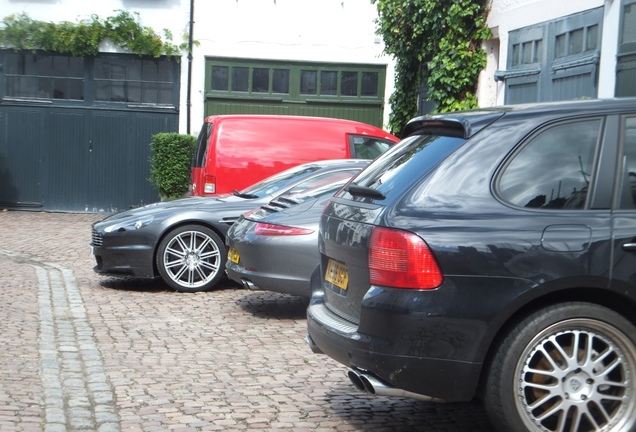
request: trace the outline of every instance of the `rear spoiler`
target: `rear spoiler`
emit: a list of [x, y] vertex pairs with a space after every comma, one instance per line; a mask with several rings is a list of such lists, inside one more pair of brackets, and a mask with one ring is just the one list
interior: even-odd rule
[[451, 114], [429, 115], [415, 118], [409, 121], [404, 128], [401, 137], [403, 139], [411, 135], [439, 135], [452, 136], [466, 139], [469, 138], [485, 127], [503, 116], [506, 112], [502, 109], [488, 111], [468, 111], [461, 113]]

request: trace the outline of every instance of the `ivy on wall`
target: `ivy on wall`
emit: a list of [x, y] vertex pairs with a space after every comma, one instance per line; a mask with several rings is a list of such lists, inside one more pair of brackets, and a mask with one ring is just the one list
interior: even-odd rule
[[166, 28], [162, 37], [149, 27], [142, 26], [139, 21], [139, 14], [121, 10], [115, 10], [119, 14], [103, 19], [95, 15], [75, 23], [67, 22], [56, 23], [33, 20], [25, 14], [11, 15], [2, 20], [3, 25], [0, 29], [0, 46], [9, 47], [18, 50], [40, 50], [71, 54], [78, 57], [94, 56], [98, 54], [99, 44], [107, 38], [124, 49], [137, 54], [151, 56], [156, 58], [162, 55], [180, 57], [182, 51], [187, 50], [187, 44], [176, 45], [172, 43], [172, 35]]
[[371, 0], [376, 4], [379, 16], [376, 22], [378, 34], [383, 37], [385, 53], [393, 56], [396, 62], [395, 77], [395, 90], [389, 100], [392, 109], [389, 119], [389, 129], [398, 136], [407, 122], [418, 114], [416, 94], [424, 84], [428, 90], [428, 100], [435, 103], [437, 113], [477, 107], [477, 100], [475, 94], [479, 74], [486, 64], [486, 54], [481, 47], [482, 42], [492, 36], [486, 24], [487, 9], [485, 0]]

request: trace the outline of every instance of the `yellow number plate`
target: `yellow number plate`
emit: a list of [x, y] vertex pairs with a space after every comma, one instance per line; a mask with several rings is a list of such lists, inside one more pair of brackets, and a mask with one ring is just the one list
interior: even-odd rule
[[234, 263], [237, 264], [239, 263], [240, 258], [238, 250], [232, 247], [231, 246], [228, 250], [228, 259], [229, 261]]
[[325, 275], [325, 280], [337, 286], [343, 290], [346, 290], [348, 287], [348, 270], [346, 265], [330, 259], [328, 263]]

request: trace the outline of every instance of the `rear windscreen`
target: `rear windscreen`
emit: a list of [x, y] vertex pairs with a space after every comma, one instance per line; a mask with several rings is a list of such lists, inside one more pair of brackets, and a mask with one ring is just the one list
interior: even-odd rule
[[464, 138], [435, 135], [415, 135], [406, 138], [373, 161], [370, 166], [358, 175], [354, 180], [355, 184], [361, 186], [378, 190], [381, 194], [386, 196], [390, 191], [397, 187], [401, 189], [409, 186], [426, 175], [430, 170], [458, 148], [465, 142]]

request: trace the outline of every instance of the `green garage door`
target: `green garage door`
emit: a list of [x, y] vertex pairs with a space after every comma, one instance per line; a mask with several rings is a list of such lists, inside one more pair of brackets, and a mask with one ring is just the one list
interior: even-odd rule
[[544, 101], [566, 100], [580, 98], [596, 98], [598, 91], [598, 67], [600, 56], [604, 7], [599, 7], [550, 21], [511, 31], [509, 35], [508, 62], [506, 71], [498, 71], [495, 75], [496, 80], [505, 80], [506, 88], [505, 103], [510, 104]]
[[221, 114], [279, 114], [316, 116], [351, 119], [382, 127], [386, 70], [386, 65], [302, 63], [221, 58], [206, 58], [205, 98], [205, 116]]
[[9, 49], [0, 51], [0, 208], [101, 213], [110, 213], [160, 200], [157, 190], [149, 181], [152, 135], [161, 132], [174, 132], [178, 130], [179, 73], [181, 65], [174, 59], [141, 57], [135, 54], [101, 53], [94, 57], [76, 57], [72, 55], [45, 52], [19, 51]]
[[615, 96], [619, 97], [632, 96], [636, 96], [636, 0], [623, 0], [622, 2], [619, 44], [618, 48]]

